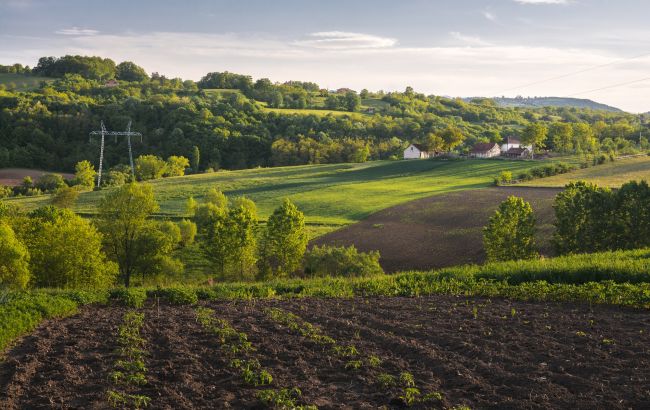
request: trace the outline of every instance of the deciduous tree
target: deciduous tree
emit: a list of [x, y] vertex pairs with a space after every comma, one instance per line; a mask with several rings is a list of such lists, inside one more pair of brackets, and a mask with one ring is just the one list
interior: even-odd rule
[[506, 201], [502, 202], [496, 212], [490, 219], [488, 224], [483, 230], [483, 241], [488, 260], [495, 261], [517, 260], [535, 258], [538, 254], [534, 237], [536, 231], [534, 214], [531, 206], [521, 198], [510, 196]]

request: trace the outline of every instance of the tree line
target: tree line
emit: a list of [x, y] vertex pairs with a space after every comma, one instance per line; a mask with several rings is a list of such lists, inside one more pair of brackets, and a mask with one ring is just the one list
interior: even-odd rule
[[96, 218], [86, 219], [65, 208], [49, 205], [27, 213], [0, 201], [0, 288], [7, 287], [22, 289], [29, 287], [68, 288], [105, 288], [121, 284], [127, 287], [158, 278], [174, 281], [183, 280], [184, 266], [176, 251], [197, 243], [203, 255], [211, 263], [212, 277], [222, 281], [250, 281], [292, 276], [321, 276], [334, 275], [365, 276], [382, 273], [377, 252], [361, 253], [352, 247], [344, 248], [317, 247], [307, 251], [308, 238], [303, 215], [288, 198], [272, 214], [265, 225], [260, 224], [254, 202], [244, 197], [229, 199], [217, 189], [210, 189], [201, 203], [188, 199], [189, 218], [176, 222], [151, 218], [160, 209], [149, 184], [130, 182], [107, 192], [101, 200]]
[[[554, 223], [555, 229], [551, 241], [556, 253], [560, 255], [646, 248], [650, 246], [650, 188], [646, 181], [631, 181], [623, 185], [620, 189], [612, 190], [582, 181], [569, 183], [563, 191], [556, 196], [553, 206], [556, 219]], [[521, 198], [511, 196], [500, 205], [483, 230], [483, 243], [489, 261], [498, 261], [528, 259], [537, 257], [539, 253], [535, 242], [536, 220], [531, 205]]]
[[[198, 82], [167, 77], [155, 73], [149, 74], [132, 62], [115, 63], [98, 57], [65, 56], [60, 58], [44, 57], [31, 72], [54, 77], [36, 90], [22, 92], [0, 88], [0, 167], [20, 167], [71, 170], [78, 161], [97, 156], [99, 141], [88, 142], [88, 133], [97, 128], [101, 119], [112, 129], [122, 130], [129, 121], [145, 136], [142, 142], [133, 142], [136, 154], [146, 153], [165, 158], [175, 155], [191, 158], [195, 146], [201, 151], [197, 169], [235, 169], [323, 161], [373, 160], [401, 156], [401, 151], [411, 142], [420, 142], [435, 150], [464, 152], [477, 142], [499, 142], [508, 136], [517, 136], [533, 143], [536, 147], [565, 152], [608, 151], [624, 152], [647, 148], [647, 140], [639, 137], [638, 119], [630, 114], [567, 108], [549, 108], [527, 109], [497, 107], [490, 99], [471, 102], [417, 93], [409, 87], [403, 92], [362, 92], [357, 94], [351, 90], [324, 91], [317, 84], [294, 81], [282, 84], [232, 73], [210, 73]], [[358, 114], [351, 116], [285, 114], [267, 110], [265, 106], [303, 108], [303, 97], [307, 107], [334, 108], [338, 110], [360, 110], [359, 100], [372, 99], [377, 103], [372, 114]], [[105, 161], [109, 168], [129, 162], [124, 141], [106, 143]], [[360, 142], [368, 148], [368, 156], [331, 154], [348, 141]], [[209, 92], [209, 88], [222, 88], [239, 91], [225, 94]], [[306, 143], [317, 154], [305, 155], [305, 150], [293, 148]], [[116, 86], [106, 86], [106, 78], [117, 78]], [[642, 125], [647, 134], [647, 124]]]

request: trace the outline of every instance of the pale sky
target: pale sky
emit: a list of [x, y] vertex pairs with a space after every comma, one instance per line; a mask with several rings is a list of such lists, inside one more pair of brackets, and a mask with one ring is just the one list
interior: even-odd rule
[[171, 77], [197, 80], [209, 71], [230, 71], [278, 81], [294, 80], [313, 81], [327, 88], [348, 87], [359, 90], [402, 90], [409, 85], [426, 94], [454, 96], [568, 96], [588, 98], [633, 112], [650, 112], [650, 28], [647, 23], [650, 12], [649, 0], [313, 0], [188, 0], [182, 1], [154, 0], [0, 0], [0, 64], [20, 63], [34, 66], [40, 56], [59, 56], [67, 54], [98, 55], [119, 61], [130, 60], [142, 66], [149, 72], [156, 71]]

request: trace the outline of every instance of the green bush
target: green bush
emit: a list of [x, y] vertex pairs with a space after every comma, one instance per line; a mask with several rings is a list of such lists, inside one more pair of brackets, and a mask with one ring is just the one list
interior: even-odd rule
[[356, 277], [362, 277], [382, 274], [383, 270], [379, 264], [380, 254], [376, 251], [372, 251], [367, 253], [359, 252], [354, 246], [346, 247], [334, 247], [325, 245], [321, 247], [317, 246], [306, 252], [305, 257], [305, 275], [313, 277], [333, 276]]
[[138, 308], [143, 306], [147, 298], [147, 293], [145, 289], [141, 288], [122, 288], [118, 289], [115, 289], [110, 292], [110, 300], [116, 303], [124, 306]]
[[165, 299], [169, 301], [169, 303], [176, 305], [192, 305], [198, 302], [199, 298], [195, 289], [187, 287], [172, 287], [170, 288], [159, 289], [151, 293], [157, 296]]

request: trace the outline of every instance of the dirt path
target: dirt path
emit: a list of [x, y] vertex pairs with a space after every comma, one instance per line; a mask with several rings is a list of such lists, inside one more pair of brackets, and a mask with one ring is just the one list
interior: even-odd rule
[[312, 245], [354, 245], [362, 251], [379, 250], [381, 255], [380, 263], [387, 272], [410, 270], [425, 270], [471, 263], [483, 263], [485, 259], [482, 242], [482, 229], [501, 202], [511, 195], [519, 196], [530, 202], [536, 213], [538, 230], [537, 240], [543, 254], [552, 254], [549, 240], [553, 230], [554, 213], [552, 207], [553, 200], [560, 190], [553, 188], [532, 188], [515, 186], [469, 190], [434, 196], [410, 202], [380, 211], [362, 221], [318, 238], [311, 242]]

